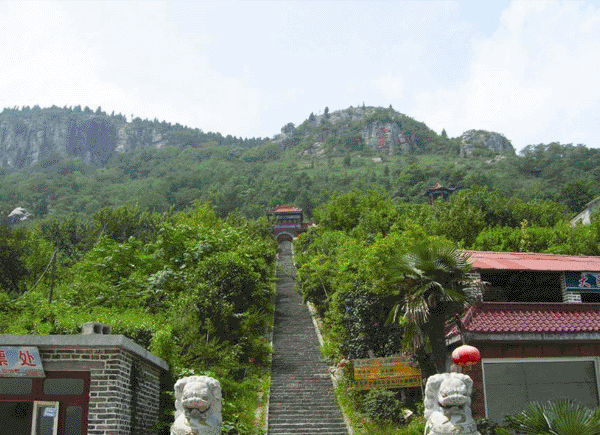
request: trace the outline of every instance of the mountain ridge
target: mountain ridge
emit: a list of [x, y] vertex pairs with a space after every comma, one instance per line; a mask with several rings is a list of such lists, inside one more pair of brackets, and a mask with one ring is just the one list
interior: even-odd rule
[[19, 169], [30, 166], [54, 153], [64, 157], [77, 157], [87, 164], [102, 166], [114, 155], [150, 148], [158, 149], [172, 147], [181, 149], [211, 145], [221, 145], [248, 148], [268, 144], [275, 144], [283, 151], [293, 148], [299, 157], [339, 156], [351, 152], [359, 152], [383, 155], [438, 153], [462, 154], [465, 158], [478, 153], [514, 153], [514, 148], [502, 134], [478, 130], [477, 134], [466, 132], [459, 138], [450, 139], [431, 130], [426, 125], [394, 110], [371, 106], [353, 107], [329, 112], [328, 107], [322, 115], [311, 114], [298, 128], [292, 122], [282, 126], [281, 133], [271, 138], [240, 138], [209, 132], [163, 121], [135, 118], [129, 121], [121, 114], [107, 114], [99, 107], [96, 111], [78, 106], [60, 108], [56, 106], [45, 108], [35, 106], [2, 110], [0, 114], [0, 168]]

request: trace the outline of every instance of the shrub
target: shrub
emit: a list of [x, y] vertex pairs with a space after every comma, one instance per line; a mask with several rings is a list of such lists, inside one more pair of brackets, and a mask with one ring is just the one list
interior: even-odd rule
[[395, 422], [400, 422], [404, 419], [401, 414], [402, 409], [401, 402], [396, 398], [394, 393], [391, 391], [383, 389], [374, 389], [369, 391], [365, 397], [363, 402], [364, 410], [371, 419], [378, 421], [391, 420]]

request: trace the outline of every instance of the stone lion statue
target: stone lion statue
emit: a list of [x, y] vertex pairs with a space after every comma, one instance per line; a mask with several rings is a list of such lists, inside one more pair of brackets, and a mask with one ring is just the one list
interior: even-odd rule
[[445, 373], [434, 375], [428, 378], [425, 390], [425, 417], [427, 421], [425, 429], [425, 435], [479, 435], [475, 421], [473, 420], [470, 406], [473, 382], [469, 376], [458, 373]]
[[220, 434], [222, 421], [221, 408], [221, 387], [219, 382], [212, 378], [205, 376], [190, 376], [178, 380], [175, 385], [175, 421], [171, 428], [171, 435], [216, 435]]

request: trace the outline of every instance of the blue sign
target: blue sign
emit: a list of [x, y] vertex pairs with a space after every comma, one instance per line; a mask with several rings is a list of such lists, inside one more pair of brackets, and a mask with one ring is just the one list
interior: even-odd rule
[[566, 291], [587, 292], [600, 292], [600, 272], [580, 272], [578, 273], [572, 272], [568, 273], [565, 273], [566, 287]]
[[37, 347], [26, 347], [0, 346], [0, 377], [45, 377], [45, 373], [43, 369], [41, 359]]

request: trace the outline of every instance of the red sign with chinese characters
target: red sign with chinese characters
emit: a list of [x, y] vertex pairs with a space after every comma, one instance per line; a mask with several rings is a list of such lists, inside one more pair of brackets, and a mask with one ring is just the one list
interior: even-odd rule
[[45, 375], [37, 347], [0, 346], [0, 377], [45, 377]]

